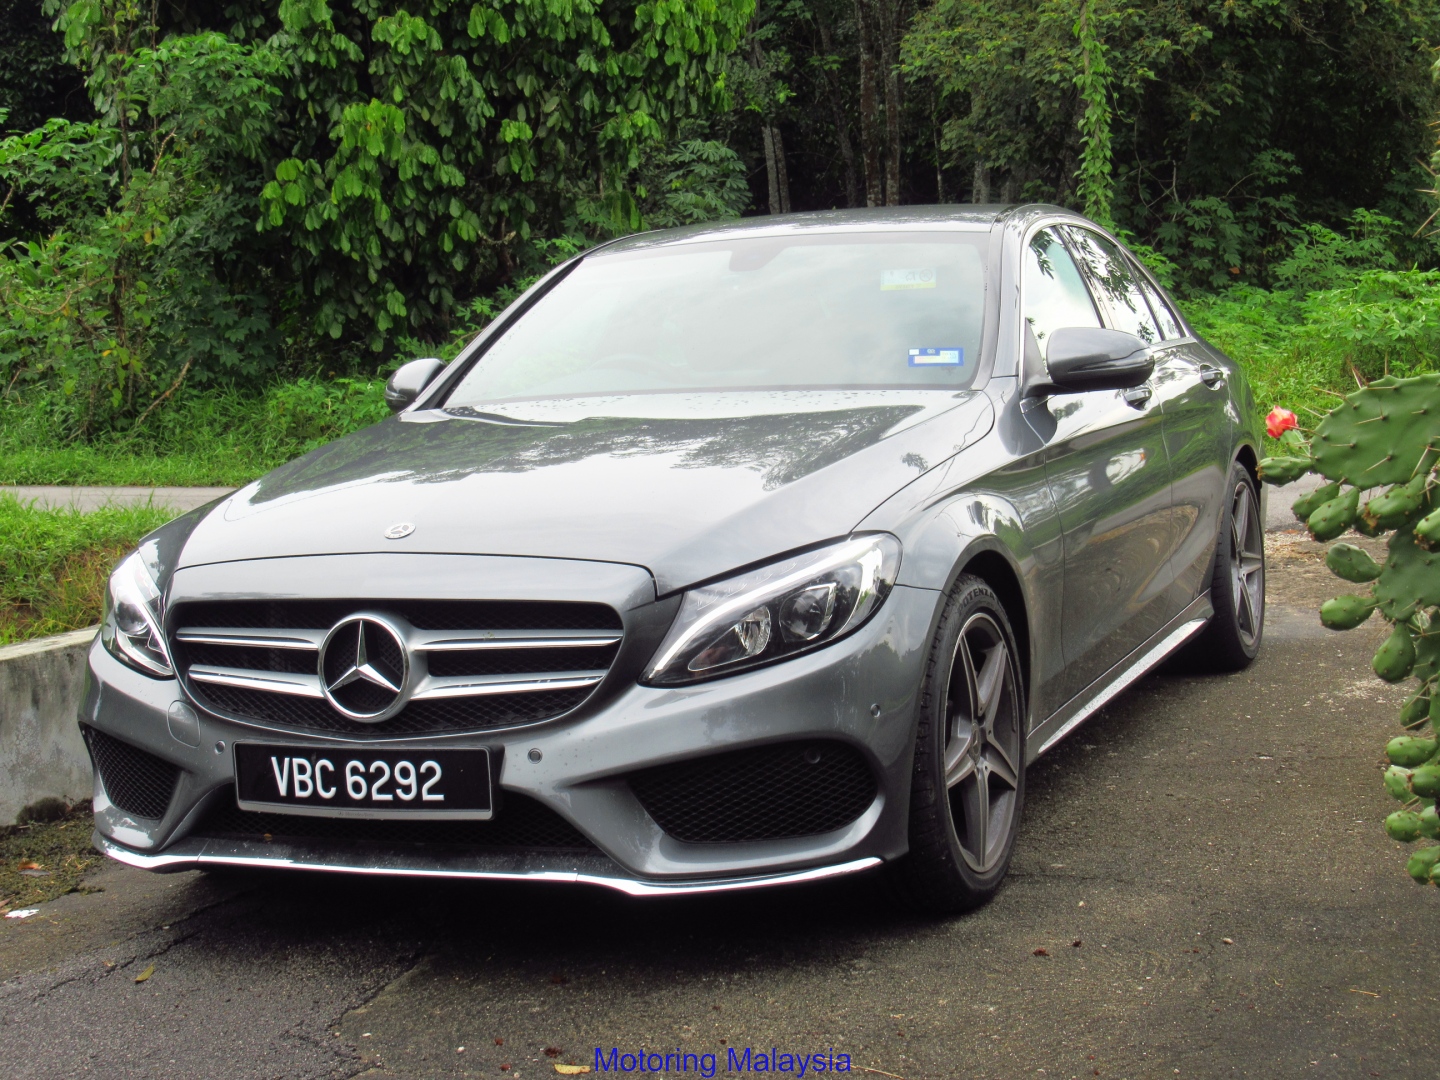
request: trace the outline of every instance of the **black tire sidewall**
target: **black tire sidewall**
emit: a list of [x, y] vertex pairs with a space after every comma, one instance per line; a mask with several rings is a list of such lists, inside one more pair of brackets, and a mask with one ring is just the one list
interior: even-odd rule
[[1211, 603], [1214, 614], [1203, 640], [1212, 666], [1221, 670], [1241, 670], [1256, 658], [1263, 642], [1265, 621], [1262, 593], [1262, 608], [1258, 630], [1252, 643], [1245, 643], [1239, 627], [1238, 614], [1232, 592], [1233, 561], [1230, 540], [1233, 523], [1233, 506], [1236, 489], [1243, 483], [1250, 489], [1255, 514], [1261, 513], [1259, 490], [1252, 476], [1242, 463], [1237, 461], [1232, 466], [1225, 490], [1211, 584]]
[[[959, 912], [980, 905], [991, 897], [1008, 870], [1024, 805], [1026, 710], [1025, 689], [1015, 636], [1000, 598], [981, 578], [962, 573], [948, 592], [931, 646], [920, 694], [920, 712], [916, 735], [910, 811], [910, 852], [903, 863], [911, 897], [921, 906], [932, 911]], [[944, 777], [944, 751], [948, 732], [946, 707], [951, 670], [963, 626], [978, 611], [989, 615], [1001, 629], [1011, 659], [1021, 724], [1015, 809], [1002, 854], [990, 871], [976, 873], [962, 856]]]

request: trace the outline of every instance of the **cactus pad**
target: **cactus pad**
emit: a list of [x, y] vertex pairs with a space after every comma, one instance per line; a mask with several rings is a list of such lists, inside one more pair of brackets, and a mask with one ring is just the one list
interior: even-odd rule
[[1379, 577], [1381, 568], [1365, 551], [1353, 545], [1345, 543], [1337, 543], [1330, 548], [1326, 556], [1326, 565], [1333, 573], [1347, 581], [1362, 583], [1372, 581]]
[[1406, 379], [1384, 378], [1347, 396], [1344, 402], [1321, 421], [1310, 444], [1316, 470], [1330, 480], [1342, 481], [1364, 488], [1408, 483], [1422, 466], [1422, 459], [1435, 460], [1429, 443], [1440, 431], [1440, 375], [1430, 374]]
[[1401, 529], [1392, 534], [1388, 544], [1389, 554], [1374, 587], [1374, 595], [1384, 616], [1390, 620], [1407, 619], [1420, 609], [1440, 605], [1440, 553], [1429, 552], [1419, 547], [1411, 530]]

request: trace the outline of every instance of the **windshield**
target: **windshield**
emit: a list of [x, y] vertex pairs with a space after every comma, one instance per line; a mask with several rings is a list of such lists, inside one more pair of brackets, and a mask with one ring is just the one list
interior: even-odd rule
[[987, 233], [835, 234], [820, 237], [740, 238], [587, 257], [494, 342], [448, 397], [445, 408], [471, 407], [499, 401], [582, 395], [705, 390], [915, 386], [962, 389], [974, 381], [984, 312]]

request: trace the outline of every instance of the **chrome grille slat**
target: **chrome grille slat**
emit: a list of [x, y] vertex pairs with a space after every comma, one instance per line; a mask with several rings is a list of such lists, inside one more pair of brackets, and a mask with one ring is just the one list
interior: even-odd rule
[[[375, 738], [405, 737], [428, 732], [459, 733], [534, 723], [570, 712], [603, 682], [625, 636], [618, 612], [605, 605], [582, 602], [365, 600], [185, 601], [175, 604], [172, 643], [181, 673], [198, 704], [221, 714], [274, 727]], [[354, 618], [377, 619], [394, 628], [396, 646], [410, 658], [402, 708], [374, 721], [336, 705], [324, 688], [324, 679], [339, 677], [319, 671], [325, 641], [343, 625], [353, 638]]]
[[603, 678], [606, 671], [582, 671], [576, 672], [539, 673], [531, 675], [426, 677], [420, 684], [410, 700], [421, 700], [572, 689], [596, 686]]
[[225, 628], [205, 627], [186, 627], [176, 631], [175, 638], [186, 643], [221, 645], [255, 648], [275, 648], [317, 651], [324, 640], [325, 631], [256, 628], [239, 631]]
[[621, 640], [621, 634], [605, 631], [522, 631], [489, 631], [482, 636], [464, 637], [432, 632], [417, 631], [412, 639], [412, 647], [419, 651], [477, 651], [501, 649], [577, 648], [609, 646]]
[[318, 675], [309, 675], [197, 664], [190, 667], [188, 674], [191, 679], [198, 682], [237, 687], [302, 697], [323, 698]]

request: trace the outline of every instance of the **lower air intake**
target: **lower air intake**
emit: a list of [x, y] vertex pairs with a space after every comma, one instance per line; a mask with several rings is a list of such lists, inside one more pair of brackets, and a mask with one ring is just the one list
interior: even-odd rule
[[647, 812], [668, 835], [688, 843], [710, 843], [782, 839], [816, 835], [844, 827], [860, 816], [872, 804], [877, 791], [875, 779], [860, 752], [842, 742], [811, 740], [728, 752], [638, 772], [629, 777], [630, 787]]
[[163, 817], [173, 796], [180, 769], [171, 763], [89, 726], [81, 727], [94, 764], [108, 798], [118, 808], [137, 817], [157, 820]]
[[493, 819], [476, 821], [328, 818], [246, 811], [239, 809], [230, 795], [210, 809], [191, 834], [206, 838], [274, 842], [319, 842], [350, 844], [365, 843], [395, 846], [421, 845], [514, 851], [595, 850], [594, 845], [569, 823], [539, 801], [507, 792]]

